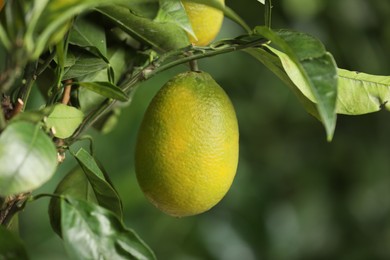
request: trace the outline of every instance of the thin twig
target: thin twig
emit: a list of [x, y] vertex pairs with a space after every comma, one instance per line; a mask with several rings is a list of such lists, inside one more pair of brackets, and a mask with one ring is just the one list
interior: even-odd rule
[[62, 104], [68, 105], [67, 104], [69, 103], [70, 97], [72, 87], [71, 83], [72, 85], [72, 80], [67, 80], [66, 82], [65, 80], [64, 90], [62, 100]]
[[[195, 60], [210, 57], [221, 54], [241, 50], [248, 48], [260, 47], [270, 41], [265, 38], [250, 36], [247, 41], [244, 35], [244, 37], [240, 37], [235, 40], [225, 41], [218, 42], [208, 47], [200, 47], [192, 46], [166, 53], [157, 59], [151, 62], [140, 69], [131, 77], [125, 80], [121, 85], [122, 90], [130, 95], [138, 84], [150, 78], [159, 73], [175, 66]], [[80, 126], [75, 132], [72, 137], [67, 140], [69, 144], [77, 140], [80, 135], [102, 117], [106, 113], [110, 110], [117, 101], [110, 99], [105, 99], [98, 108], [86, 116]], [[188, 52], [192, 52], [192, 55], [188, 55]]]

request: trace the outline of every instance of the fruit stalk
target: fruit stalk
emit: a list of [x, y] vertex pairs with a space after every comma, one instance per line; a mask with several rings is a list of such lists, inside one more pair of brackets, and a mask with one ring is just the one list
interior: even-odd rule
[[[191, 46], [164, 54], [139, 69], [130, 77], [123, 81], [120, 85], [121, 89], [129, 95], [133, 94], [135, 89], [138, 84], [148, 79], [161, 72], [181, 64], [187, 63], [191, 61], [214, 56], [221, 54], [237, 51], [249, 48], [259, 48], [270, 41], [262, 37], [256, 37], [249, 35], [247, 40], [245, 35], [234, 40], [224, 41], [220, 41], [206, 47]], [[117, 101], [112, 99], [105, 99], [98, 108], [87, 115], [72, 137], [67, 140], [69, 146], [75, 141], [79, 139], [80, 135], [82, 134], [105, 114], [111, 110], [113, 106]]]

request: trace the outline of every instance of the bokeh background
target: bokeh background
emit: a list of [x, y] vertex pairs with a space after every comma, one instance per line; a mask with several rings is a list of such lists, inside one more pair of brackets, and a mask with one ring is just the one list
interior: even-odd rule
[[[200, 62], [200, 67], [211, 74], [225, 89], [235, 106], [240, 126], [240, 158], [237, 176], [229, 193], [215, 208], [199, 216], [177, 219], [163, 214], [146, 201], [137, 184], [134, 172], [134, 147], [137, 131], [145, 109], [153, 95], [172, 76], [186, 68], [176, 68], [161, 74], [142, 85], [134, 97], [132, 104], [122, 111], [117, 129], [105, 136], [94, 132], [96, 153], [110, 175], [123, 200], [126, 225], [136, 231], [153, 249], [159, 259], [180, 260], [216, 259], [220, 260], [253, 259], [291, 260], [298, 259], [390, 259], [390, 113], [386, 111], [360, 116], [339, 116], [334, 140], [328, 144], [322, 125], [314, 118], [306, 113], [292, 92], [277, 78], [261, 64], [245, 53], [240, 52], [209, 58]], [[376, 0], [274, 0], [273, 28], [291, 28], [311, 34], [322, 40], [329, 51], [334, 55], [339, 67], [375, 74], [390, 75], [390, 1]], [[21, 233], [32, 259], [68, 259], [60, 239], [51, 231], [47, 213], [48, 199], [42, 199], [30, 204], [20, 216], [21, 224]], [[263, 25], [263, 6], [255, 0], [225, 1], [251, 25]], [[60, 166], [55, 178], [37, 192], [53, 192], [59, 180], [76, 164], [69, 154], [66, 162]], [[242, 29], [226, 19], [219, 38], [232, 37], [242, 34]]]

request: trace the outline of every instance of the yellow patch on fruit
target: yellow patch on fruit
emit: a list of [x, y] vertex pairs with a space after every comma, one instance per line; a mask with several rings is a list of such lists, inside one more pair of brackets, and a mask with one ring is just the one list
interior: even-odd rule
[[[186, 11], [192, 27], [193, 31], [196, 36], [196, 40], [192, 35], [188, 35], [192, 44], [199, 46], [204, 46], [208, 44], [215, 39], [221, 28], [223, 20], [224, 15], [222, 11], [206, 5], [202, 4], [196, 3], [190, 0], [182, 0], [183, 5]], [[217, 0], [219, 1], [224, 4], [224, 0]]]
[[170, 215], [180, 217], [198, 214], [208, 210], [219, 202], [225, 195], [231, 186], [236, 172], [238, 161], [238, 142], [239, 138], [237, 118], [232, 103], [222, 88], [213, 80], [209, 74], [202, 72], [187, 72], [178, 75], [165, 84], [153, 99], [146, 112], [139, 131], [136, 148], [136, 158], [135, 163], [137, 179], [145, 195], [157, 208]]

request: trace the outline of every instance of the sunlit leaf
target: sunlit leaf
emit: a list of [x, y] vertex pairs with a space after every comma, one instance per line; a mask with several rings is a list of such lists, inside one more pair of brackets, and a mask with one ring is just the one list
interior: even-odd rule
[[338, 86], [337, 113], [351, 115], [356, 115], [369, 113], [378, 111], [383, 108], [390, 110], [390, 76], [382, 76], [374, 75], [341, 69], [339, 69], [338, 72], [339, 79]]
[[11, 124], [1, 133], [0, 138], [0, 195], [5, 196], [25, 192], [36, 189], [50, 179], [56, 170], [57, 162], [57, 151], [51, 139], [41, 130], [39, 125], [35, 125], [27, 122], [19, 121]]
[[315, 103], [310, 100], [304, 95], [302, 93], [292, 81], [286, 73], [280, 60], [277, 56], [264, 50], [260, 48], [251, 48], [244, 51], [248, 53], [261, 62], [277, 76], [290, 88], [304, 107], [308, 113], [314, 116], [318, 119], [321, 120]]
[[182, 6], [181, 0], [160, 0], [160, 8], [157, 16], [155, 20], [157, 22], [162, 22], [160, 23], [168, 22], [175, 23], [195, 38], [197, 38], [196, 37], [195, 33], [194, 33], [186, 12], [183, 5]]
[[74, 107], [69, 106], [62, 104], [55, 105], [53, 110], [47, 118], [45, 122], [48, 128], [51, 128], [53, 135], [57, 137], [62, 139], [70, 137], [79, 126], [84, 118], [83, 112]]
[[148, 246], [141, 240], [135, 232], [123, 226], [123, 225], [116, 215], [102, 207], [84, 201], [68, 198], [61, 201], [61, 222], [63, 238], [66, 250], [73, 259], [146, 259], [155, 259], [155, 256]]
[[97, 200], [100, 205], [110, 210], [116, 214], [120, 218], [122, 218], [122, 204], [120, 198], [118, 194], [107, 178], [102, 170], [100, 169], [95, 160], [88, 152], [81, 148], [75, 155], [75, 156], [87, 177], [95, 194]]
[[28, 258], [27, 252], [22, 242], [19, 237], [18, 237], [13, 233], [2, 226], [0, 224], [0, 259], [9, 260], [27, 260]]
[[325, 49], [321, 42], [313, 37], [306, 34], [287, 30], [273, 31], [266, 27], [256, 27], [254, 32], [269, 39], [276, 48], [269, 46], [269, 50], [276, 54], [280, 59], [284, 69], [289, 77], [305, 96], [316, 103], [321, 119], [326, 129], [328, 140], [332, 139], [336, 123], [337, 76], [337, 72], [336, 65], [332, 56]]

